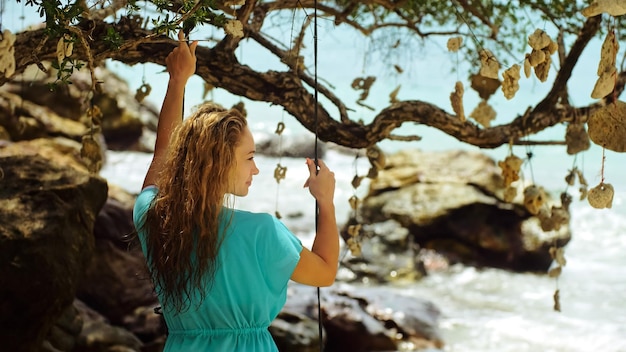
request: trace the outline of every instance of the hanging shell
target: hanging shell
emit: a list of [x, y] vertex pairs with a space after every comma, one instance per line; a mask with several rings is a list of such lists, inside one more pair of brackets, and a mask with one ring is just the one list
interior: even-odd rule
[[516, 93], [519, 89], [519, 79], [521, 78], [520, 73], [520, 65], [515, 64], [507, 69], [503, 74], [502, 90], [506, 98], [510, 100], [514, 97]]
[[617, 152], [626, 152], [626, 103], [618, 100], [608, 105], [602, 107], [595, 111], [590, 117], [588, 123], [588, 131], [590, 139], [596, 144], [610, 150]]
[[362, 226], [362, 224], [356, 224], [354, 225], [349, 225], [348, 228], [347, 233], [352, 237], [358, 237], [360, 233]]
[[276, 167], [274, 171], [274, 177], [277, 183], [280, 183], [281, 180], [285, 179], [287, 170], [287, 167], [282, 166], [279, 162]]
[[565, 192], [562, 192], [560, 196], [562, 208], [566, 210], [568, 210], [570, 205], [572, 202], [572, 197], [569, 193]]
[[386, 164], [386, 157], [382, 149], [376, 146], [370, 146], [366, 151], [366, 155], [372, 166], [377, 171], [384, 168]]
[[360, 202], [358, 197], [353, 195], [353, 196], [349, 198], [349, 203], [352, 210], [356, 210], [358, 208], [359, 202]]
[[565, 266], [567, 262], [564, 255], [564, 249], [561, 247], [552, 247], [548, 250], [553, 260], [560, 266]]
[[560, 312], [561, 311], [560, 298], [559, 289], [555, 290], [553, 297], [554, 302], [554, 306], [553, 309]]
[[557, 266], [549, 270], [548, 275], [549, 277], [554, 278], [560, 276], [562, 272], [562, 268], [561, 266]]
[[491, 121], [495, 119], [496, 113], [494, 109], [488, 104], [486, 100], [482, 100], [479, 104], [472, 112], [470, 116], [481, 125], [486, 128], [490, 127]]
[[536, 50], [534, 48], [528, 58], [529, 62], [532, 67], [536, 67], [538, 65], [542, 63], [546, 60], [546, 55], [544, 51], [542, 50]]
[[473, 74], [471, 77], [471, 88], [474, 89], [483, 100], [488, 100], [497, 90], [500, 87], [501, 83], [499, 79], [489, 78], [483, 76], [479, 74]]
[[244, 35], [243, 29], [243, 25], [239, 20], [233, 19], [231, 19], [226, 21], [223, 28], [227, 35], [231, 35], [235, 38], [242, 38]]
[[612, 93], [614, 89], [617, 76], [617, 71], [616, 67], [610, 67], [607, 71], [603, 72], [599, 77], [594, 86], [591, 96], [594, 99], [599, 99], [603, 98]]
[[513, 154], [506, 157], [504, 161], [499, 161], [498, 164], [502, 171], [501, 174], [504, 179], [504, 185], [508, 187], [513, 182], [517, 181], [519, 178], [519, 173], [523, 160]]
[[597, 75], [600, 76], [611, 68], [616, 66], [616, 58], [617, 52], [619, 48], [619, 44], [616, 37], [615, 31], [610, 30], [607, 34], [603, 42], [601, 49], [601, 55], [600, 61], [598, 65]]
[[541, 29], [536, 29], [534, 33], [530, 35], [528, 39], [528, 43], [530, 47], [536, 50], [540, 50], [549, 46], [552, 41], [548, 34], [544, 31]]
[[282, 134], [285, 128], [285, 124], [283, 122], [279, 122], [275, 131], [275, 134], [280, 135]]
[[571, 169], [567, 175], [566, 174], [565, 180], [568, 185], [572, 186], [575, 184], [576, 176], [576, 169]]
[[351, 252], [352, 256], [360, 256], [362, 252], [361, 248], [361, 244], [353, 237], [346, 239], [346, 244]]
[[597, 73], [599, 77], [590, 96], [595, 99], [600, 99], [612, 93], [615, 87], [617, 71], [616, 64], [616, 57], [619, 45], [614, 31], [609, 31], [606, 36], [601, 49], [601, 55]]
[[357, 189], [360, 185], [363, 178], [362, 176], [355, 175], [352, 180], [351, 183], [352, 187], [355, 189]]
[[486, 49], [482, 49], [479, 54], [481, 63], [480, 74], [481, 75], [488, 78], [498, 79], [498, 72], [500, 68], [500, 65], [494, 55], [490, 51]]
[[612, 185], [607, 183], [601, 183], [595, 187], [591, 188], [588, 192], [587, 196], [589, 204], [596, 209], [611, 208], [614, 195], [614, 189]]
[[458, 118], [462, 121], [465, 121], [466, 119], [464, 111], [463, 100], [464, 91], [463, 82], [457, 81], [455, 85], [455, 91], [450, 94], [450, 99], [453, 110]]
[[455, 52], [459, 50], [462, 44], [463, 40], [463, 38], [459, 36], [455, 37], [453, 37], [447, 40], [447, 47], [448, 51], [453, 52]]
[[525, 207], [531, 214], [536, 215], [538, 214], [545, 201], [546, 197], [545, 193], [541, 188], [534, 185], [529, 185], [524, 191], [524, 201], [523, 203]]
[[524, 72], [527, 78], [530, 76], [531, 68], [534, 68], [535, 75], [541, 82], [545, 82], [547, 80], [551, 63], [552, 62], [551, 55], [555, 53], [558, 49], [558, 44], [550, 38], [546, 32], [541, 29], [537, 29], [528, 39], [528, 43], [532, 50], [530, 54], [526, 54], [524, 65]]
[[583, 123], [572, 123], [567, 126], [565, 139], [567, 147], [567, 152], [570, 156], [586, 150], [590, 148], [590, 143], [589, 136], [587, 132]]
[[150, 85], [146, 83], [143, 83], [136, 91], [135, 96], [135, 100], [140, 103], [150, 94], [151, 90], [152, 89]]
[[547, 231], [558, 230], [569, 222], [570, 218], [569, 212], [565, 208], [557, 207], [553, 206], [549, 211], [542, 208], [537, 216], [540, 221], [540, 224], [543, 231]]
[[626, 3], [622, 0], [596, 0], [585, 8], [582, 9], [581, 13], [586, 17], [591, 17], [599, 15], [602, 13], [607, 13], [613, 16], [620, 16], [626, 14]]
[[547, 79], [549, 74], [549, 70], [552, 62], [552, 60], [550, 56], [546, 56], [545, 60], [534, 67], [535, 72], [535, 76], [542, 82], [545, 82]]
[[93, 135], [87, 134], [82, 137], [81, 158], [90, 173], [97, 173], [102, 167], [104, 157], [102, 149], [99, 143], [95, 140]]

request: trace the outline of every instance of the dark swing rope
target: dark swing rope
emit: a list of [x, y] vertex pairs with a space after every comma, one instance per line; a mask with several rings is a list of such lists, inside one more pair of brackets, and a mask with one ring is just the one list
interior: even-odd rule
[[[317, 0], [315, 0], [314, 3], [314, 98], [315, 102], [314, 111], [315, 138], [314, 145], [314, 158], [317, 170], [318, 166], [318, 90], [317, 71], [318, 45], [317, 30]], [[320, 287], [317, 287], [317, 298], [318, 320], [319, 346], [320, 351], [323, 351], [323, 328], [321, 310], [321, 300]], [[316, 234], [318, 228], [319, 210], [317, 200], [315, 202], [315, 222]]]

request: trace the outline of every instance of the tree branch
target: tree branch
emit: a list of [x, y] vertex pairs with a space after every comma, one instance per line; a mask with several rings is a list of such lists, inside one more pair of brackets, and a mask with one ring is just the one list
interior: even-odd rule
[[[289, 71], [257, 72], [237, 60], [231, 38], [227, 36], [213, 47], [199, 46], [197, 50], [197, 75], [216, 87], [222, 88], [235, 95], [282, 106], [308, 130], [317, 132], [320, 139], [353, 148], [367, 148], [385, 139], [404, 140], [419, 140], [419, 136], [399, 136], [392, 133], [406, 122], [421, 124], [436, 128], [460, 141], [482, 148], [493, 148], [510, 143], [529, 143], [521, 138], [563, 122], [571, 121], [573, 116], [586, 117], [596, 109], [597, 105], [575, 109], [561, 100], [572, 71], [582, 52], [600, 28], [601, 15], [587, 19], [578, 38], [564, 60], [550, 92], [537, 106], [509, 123], [484, 129], [470, 121], [463, 122], [437, 106], [419, 100], [398, 102], [388, 107], [375, 116], [371, 123], [365, 124], [351, 120], [348, 109], [329, 88], [319, 85], [318, 90], [339, 110], [339, 119], [334, 118], [322, 104], [316, 102], [311, 90], [314, 85], [313, 79], [302, 70], [291, 66]], [[72, 57], [84, 60], [88, 57], [86, 48], [91, 52], [95, 67], [107, 59], [113, 59], [129, 65], [149, 62], [164, 66], [167, 54], [177, 45], [176, 41], [163, 35], [158, 35], [142, 28], [142, 19], [125, 17], [113, 24], [97, 21], [90, 21], [84, 24], [90, 35], [84, 37], [88, 44], [76, 47]], [[15, 45], [16, 73], [23, 72], [28, 65], [55, 60], [56, 42], [48, 38], [43, 28], [18, 34]], [[286, 58], [287, 52], [277, 47], [249, 24], [246, 34], [279, 58]], [[124, 38], [121, 50], [112, 49], [108, 44], [95, 38], [102, 38], [111, 27]], [[242, 19], [249, 19], [251, 15], [264, 14], [251, 7], [242, 7], [239, 13]], [[296, 6], [296, 1], [282, 1], [271, 3], [256, 4], [258, 6]], [[626, 73], [620, 72], [616, 93], [623, 92]], [[0, 76], [0, 85], [8, 81], [4, 76]], [[300, 6], [307, 6], [311, 1], [304, 1]]]

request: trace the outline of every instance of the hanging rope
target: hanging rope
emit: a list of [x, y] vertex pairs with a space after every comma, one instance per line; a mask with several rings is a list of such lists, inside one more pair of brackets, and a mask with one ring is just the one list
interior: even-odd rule
[[[318, 166], [318, 77], [317, 73], [318, 53], [318, 36], [317, 29], [318, 31], [317, 16], [317, 0], [315, 0], [314, 3], [314, 73], [314, 99], [315, 103], [314, 110], [315, 139], [314, 144], [314, 158], [316, 169]], [[320, 287], [317, 287], [317, 297], [318, 319], [319, 346], [321, 351], [323, 351], [323, 328], [321, 310], [321, 293]], [[319, 215], [319, 210], [317, 200], [315, 201], [315, 228], [317, 234]]]

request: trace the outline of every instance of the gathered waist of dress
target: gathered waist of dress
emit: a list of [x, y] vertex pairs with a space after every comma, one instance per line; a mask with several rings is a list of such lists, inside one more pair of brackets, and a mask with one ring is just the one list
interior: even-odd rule
[[264, 326], [260, 327], [255, 327], [233, 328], [204, 329], [182, 329], [176, 330], [168, 329], [168, 335], [175, 335], [198, 336], [205, 336], [228, 335], [239, 335], [252, 334], [267, 333], [269, 326]]

